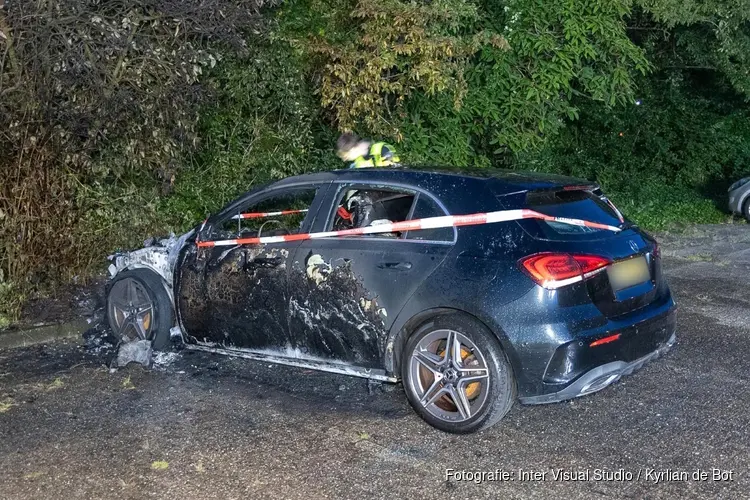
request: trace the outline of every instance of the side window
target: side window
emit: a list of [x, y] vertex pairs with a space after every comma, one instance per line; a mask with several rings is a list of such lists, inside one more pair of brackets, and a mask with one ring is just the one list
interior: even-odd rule
[[291, 191], [285, 191], [269, 198], [240, 207], [235, 214], [218, 225], [213, 231], [212, 239], [223, 239], [246, 238], [287, 235], [299, 233], [317, 192], [317, 189], [303, 189]]
[[[430, 196], [419, 194], [411, 219], [421, 219], [433, 217], [438, 217], [447, 215], [444, 211]], [[416, 231], [409, 231], [406, 235], [406, 239], [414, 240], [435, 241], [453, 241], [454, 237], [454, 231], [452, 227], [444, 228], [424, 229]]]
[[[360, 188], [352, 186], [343, 189], [339, 194], [332, 225], [328, 229], [333, 231], [372, 226], [385, 223], [393, 223], [407, 221], [415, 198], [415, 193], [407, 190], [368, 188]], [[403, 233], [378, 233], [364, 236], [366, 238], [401, 238]]]

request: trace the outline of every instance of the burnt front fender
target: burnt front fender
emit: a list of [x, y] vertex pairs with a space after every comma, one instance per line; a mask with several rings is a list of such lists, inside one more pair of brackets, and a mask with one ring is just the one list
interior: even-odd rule
[[126, 270], [139, 269], [148, 269], [161, 277], [161, 281], [174, 307], [173, 279], [174, 270], [179, 253], [188, 239], [196, 232], [192, 230], [180, 236], [172, 235], [168, 238], [156, 241], [146, 247], [128, 252], [123, 252], [108, 256], [111, 263], [108, 270], [111, 279]]

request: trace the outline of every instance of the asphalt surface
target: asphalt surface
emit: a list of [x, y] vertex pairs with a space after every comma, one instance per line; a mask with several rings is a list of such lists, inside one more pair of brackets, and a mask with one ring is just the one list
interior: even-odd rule
[[[573, 401], [543, 406], [516, 406], [504, 420], [487, 431], [467, 436], [446, 435], [424, 424], [408, 406], [400, 386], [372, 385], [362, 380], [181, 350], [172, 363], [150, 370], [134, 365], [111, 373], [105, 365], [111, 354], [90, 352], [74, 341], [0, 351], [0, 498], [243, 498], [581, 498], [604, 497], [623, 498], [748, 497], [750, 493], [750, 358], [747, 347], [750, 336], [750, 225], [694, 227], [682, 235], [661, 235], [667, 273], [678, 302], [678, 342], [670, 353], [600, 393]], [[506, 478], [480, 482], [446, 480], [446, 469], [471, 472], [504, 470]], [[558, 468], [566, 472], [568, 478], [555, 477]]]

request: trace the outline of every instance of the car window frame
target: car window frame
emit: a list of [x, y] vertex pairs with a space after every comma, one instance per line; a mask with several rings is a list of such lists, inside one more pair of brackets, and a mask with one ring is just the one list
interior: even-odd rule
[[221, 211], [208, 219], [206, 225], [200, 232], [201, 241], [212, 241], [211, 235], [215, 228], [226, 222], [238, 213], [241, 207], [248, 207], [280, 195], [297, 191], [312, 190], [316, 191], [315, 195], [301, 226], [299, 234], [309, 233], [326, 199], [330, 185], [329, 181], [322, 182], [304, 182], [279, 186], [271, 186], [254, 190], [230, 203]]
[[[414, 213], [421, 198], [423, 196], [435, 202], [439, 209], [444, 213], [436, 217], [449, 216], [447, 209], [443, 206], [437, 198], [423, 191], [419, 191], [416, 198], [413, 203], [407, 220], [412, 220]], [[457, 231], [455, 226], [452, 226], [453, 234], [453, 240], [426, 240], [422, 239], [408, 238], [409, 233], [413, 231], [420, 231], [418, 230], [413, 230], [407, 231], [404, 239], [405, 241], [435, 243], [447, 243], [454, 244], [457, 239]]]
[[[414, 199], [407, 215], [406, 221], [411, 220], [420, 195], [428, 196], [443, 212], [443, 216], [449, 216], [450, 214], [445, 205], [438, 198], [428, 191], [416, 186], [393, 182], [340, 180], [332, 182], [331, 196], [329, 197], [331, 205], [326, 216], [323, 231], [328, 231], [332, 229], [342, 192], [346, 189], [395, 190], [406, 190], [414, 193]], [[406, 238], [408, 231], [400, 238], [367, 238], [363, 241], [380, 241], [403, 242], [422, 244], [455, 245], [457, 241], [457, 229], [453, 226], [453, 240], [432, 240], [410, 239]], [[346, 239], [349, 241], [353, 241], [364, 236], [353, 236]]]

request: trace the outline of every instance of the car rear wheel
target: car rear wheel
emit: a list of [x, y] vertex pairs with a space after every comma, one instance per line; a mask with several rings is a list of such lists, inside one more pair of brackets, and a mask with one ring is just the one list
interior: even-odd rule
[[107, 315], [110, 328], [117, 339], [122, 341], [151, 340], [153, 349], [160, 350], [166, 348], [170, 340], [170, 331], [173, 321], [172, 304], [161, 282], [161, 278], [151, 271], [144, 269], [135, 269], [119, 273], [110, 284], [107, 296]]
[[750, 222], [750, 197], [749, 195], [748, 199], [744, 202], [742, 211], [743, 215], [748, 222]]
[[423, 419], [438, 429], [453, 433], [470, 433], [491, 426], [502, 418], [510, 409], [515, 401], [516, 389], [511, 366], [497, 339], [482, 324], [468, 316], [456, 313], [436, 317], [419, 328], [407, 341], [401, 366], [403, 384], [410, 404]]

